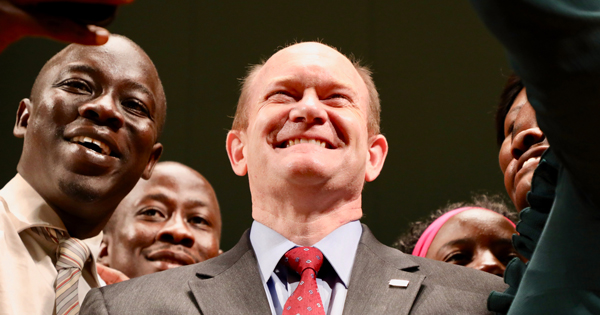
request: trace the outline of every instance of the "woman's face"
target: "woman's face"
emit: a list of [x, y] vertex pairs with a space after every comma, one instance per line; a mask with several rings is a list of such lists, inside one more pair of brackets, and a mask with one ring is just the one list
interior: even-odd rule
[[504, 128], [505, 139], [501, 146], [499, 153], [499, 163], [504, 176], [505, 189], [519, 212], [529, 206], [526, 199], [527, 192], [530, 190], [533, 173], [539, 163], [540, 157], [549, 145], [544, 134], [538, 126], [534, 109], [528, 101], [524, 88], [515, 99], [505, 119]]
[[520, 257], [512, 245], [511, 238], [516, 231], [512, 224], [503, 216], [493, 211], [482, 209], [471, 209], [459, 213], [450, 218], [441, 228], [436, 235], [428, 250], [426, 258], [442, 261], [479, 270], [500, 276], [503, 276], [507, 263], [515, 257]]

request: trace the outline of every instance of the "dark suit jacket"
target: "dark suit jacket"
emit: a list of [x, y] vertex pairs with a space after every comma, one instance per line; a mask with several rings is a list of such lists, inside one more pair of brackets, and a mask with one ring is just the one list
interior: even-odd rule
[[[504, 290], [505, 286], [500, 278], [480, 271], [404, 254], [378, 242], [367, 227], [363, 225], [363, 233], [358, 247], [344, 308], [344, 314], [490, 314], [486, 309], [486, 298], [492, 290]], [[270, 307], [262, 284], [257, 262], [247, 230], [236, 246], [220, 256], [198, 264], [174, 269], [149, 275], [90, 291], [86, 297], [81, 310], [81, 315], [100, 314], [270, 314]], [[390, 279], [410, 280], [407, 288], [390, 287], [388, 283]]]
[[[600, 147], [600, 7], [600, 1], [546, 0], [471, 0], [483, 21], [504, 46], [514, 70], [522, 79], [525, 85], [528, 99], [535, 110], [538, 124], [550, 143], [549, 153], [545, 158], [551, 158], [557, 162], [555, 198], [547, 220], [544, 225], [527, 267], [512, 271], [509, 267], [506, 276], [516, 294], [508, 314], [600, 314]], [[538, 214], [524, 211], [520, 215], [527, 224], [519, 224], [519, 230], [531, 227], [531, 216]], [[529, 234], [540, 233], [538, 228], [527, 232]], [[532, 190], [537, 190], [533, 181]]]

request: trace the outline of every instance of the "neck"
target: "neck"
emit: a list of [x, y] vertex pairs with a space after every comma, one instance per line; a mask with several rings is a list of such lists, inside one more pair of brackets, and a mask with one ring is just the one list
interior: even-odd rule
[[357, 197], [352, 199], [332, 200], [327, 200], [313, 196], [308, 196], [305, 198], [263, 199], [253, 198], [253, 206], [252, 217], [257, 221], [272, 229], [296, 244], [303, 246], [312, 246], [339, 227], [349, 222], [362, 218], [361, 197], [359, 194]]
[[97, 220], [81, 220], [83, 219], [69, 214], [69, 213], [59, 210], [51, 205], [51, 206], [61, 219], [70, 236], [79, 239], [85, 239], [96, 236], [100, 233], [110, 217], [107, 218], [100, 222]]

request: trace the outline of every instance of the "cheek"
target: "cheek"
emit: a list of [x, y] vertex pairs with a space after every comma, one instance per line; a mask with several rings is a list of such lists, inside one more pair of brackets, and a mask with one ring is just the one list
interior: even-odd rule
[[219, 250], [218, 245], [218, 240], [216, 236], [212, 233], [206, 232], [197, 232], [195, 236], [197, 248], [203, 258], [206, 259], [216, 256]]
[[510, 139], [507, 138], [503, 143], [500, 149], [498, 159], [499, 157], [499, 164], [502, 172], [505, 173], [508, 167], [508, 166], [513, 159], [513, 157], [511, 153], [511, 150]]
[[157, 137], [157, 131], [155, 125], [153, 124], [142, 122], [137, 122], [133, 119], [128, 119], [127, 126], [125, 130], [128, 134], [129, 139], [128, 140], [138, 154], [142, 154], [149, 157], [151, 150], [153, 144], [156, 143]]
[[130, 224], [129, 227], [123, 228], [120, 237], [124, 246], [135, 252], [141, 251], [142, 249], [151, 245], [155, 242], [156, 232], [157, 234], [158, 229], [154, 227], [152, 223], [135, 222], [137, 223]]

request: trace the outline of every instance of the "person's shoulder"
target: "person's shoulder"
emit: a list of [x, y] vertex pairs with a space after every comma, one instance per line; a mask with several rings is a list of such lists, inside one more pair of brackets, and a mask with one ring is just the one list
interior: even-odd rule
[[410, 257], [419, 264], [418, 273], [426, 275], [424, 285], [435, 285], [475, 292], [484, 292], [488, 293], [493, 290], [498, 291], [504, 291], [507, 286], [504, 282], [502, 277], [474, 269], [434, 260], [415, 256]]
[[154, 287], [171, 288], [172, 291], [179, 286], [183, 285], [187, 286], [187, 281], [195, 277], [198, 264], [189, 265], [154, 273], [135, 278], [101, 288], [105, 297], [113, 292], [120, 294], [121, 292], [142, 293], [149, 290], [152, 291]]
[[94, 289], [88, 293], [82, 307], [81, 314], [157, 314], [163, 311], [175, 311], [175, 313], [185, 313], [196, 308], [189, 296], [189, 281], [195, 278], [197, 265], [190, 265], [142, 276], [100, 288]]
[[425, 276], [423, 285], [430, 286], [444, 287], [448, 289], [464, 290], [479, 293], [489, 294], [493, 290], [500, 291], [504, 291], [507, 286], [501, 277], [477, 270], [430, 259], [411, 255], [402, 252], [397, 249], [389, 247], [378, 242], [373, 242], [369, 241], [367, 246], [380, 258], [400, 268]]

